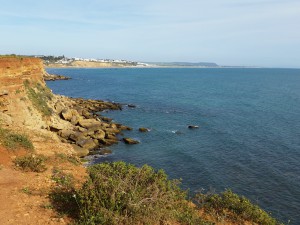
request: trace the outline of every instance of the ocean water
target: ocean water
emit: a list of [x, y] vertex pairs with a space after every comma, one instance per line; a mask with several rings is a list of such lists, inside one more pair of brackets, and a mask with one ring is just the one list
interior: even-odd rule
[[[163, 168], [171, 178], [182, 178], [182, 188], [188, 188], [193, 192], [201, 190], [214, 190], [218, 192], [230, 188], [235, 192], [246, 196], [276, 217], [286, 223], [290, 220], [290, 224], [300, 224], [300, 69], [246, 69], [171, 68], [125, 68], [123, 69], [47, 69], [51, 73], [71, 76], [72, 80], [65, 81], [47, 82], [48, 86], [56, 93], [74, 97], [79, 97], [108, 100], [123, 103], [136, 104], [136, 108], [125, 108], [121, 111], [114, 111], [101, 114], [114, 118], [114, 121], [133, 127], [134, 131], [124, 132], [125, 136], [136, 138], [142, 142], [138, 145], [130, 146], [120, 143], [112, 147], [113, 154], [102, 158], [98, 158], [95, 162], [123, 160], [137, 165], [148, 164], [158, 169]], [[138, 127], [146, 127], [152, 130], [147, 133], [138, 132]], [[200, 128], [191, 130], [186, 127], [191, 124], [200, 126]]]

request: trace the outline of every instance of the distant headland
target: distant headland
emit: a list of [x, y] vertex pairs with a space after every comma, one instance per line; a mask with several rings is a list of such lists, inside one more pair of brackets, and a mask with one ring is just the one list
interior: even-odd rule
[[220, 67], [219, 65], [213, 62], [199, 62], [195, 63], [189, 62], [142, 62], [132, 61], [121, 59], [105, 59], [85, 58], [81, 58], [73, 57], [71, 58], [63, 56], [53, 56], [37, 55], [32, 56], [43, 60], [45, 67], [52, 68], [108, 68], [112, 67], [113, 68], [118, 67], [116, 68], [123, 67], [139, 67], [137, 68], [146, 67], [203, 67], [209, 67], [211, 68]]

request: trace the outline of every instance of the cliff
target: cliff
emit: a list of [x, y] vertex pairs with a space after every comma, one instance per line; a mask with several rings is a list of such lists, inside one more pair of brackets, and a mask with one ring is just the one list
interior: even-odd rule
[[23, 126], [29, 126], [33, 128], [44, 126], [46, 127], [46, 121], [43, 119], [41, 114], [34, 106], [28, 95], [28, 91], [32, 89], [33, 90], [39, 87], [42, 89], [47, 90], [42, 76], [46, 73], [43, 67], [43, 62], [39, 59], [33, 58], [11, 57], [2, 57], [0, 60], [0, 121], [6, 125]]

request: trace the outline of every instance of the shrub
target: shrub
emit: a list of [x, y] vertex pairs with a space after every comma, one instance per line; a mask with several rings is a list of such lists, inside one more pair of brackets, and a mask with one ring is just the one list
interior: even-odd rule
[[22, 147], [28, 150], [33, 150], [34, 148], [32, 143], [28, 137], [26, 135], [22, 134], [18, 134], [6, 129], [4, 129], [0, 127], [0, 139], [1, 139], [4, 146], [9, 149], [14, 149]]
[[185, 224], [204, 224], [198, 216], [196, 210], [190, 206], [186, 200], [186, 192], [180, 189], [178, 180], [168, 180], [167, 176], [163, 170], [155, 171], [152, 167], [145, 165], [140, 168], [134, 166], [123, 162], [115, 162], [113, 163], [106, 163], [94, 165], [88, 169], [89, 173], [88, 179], [77, 193], [76, 198], [79, 209], [79, 216], [80, 214], [79, 224], [166, 224], [171, 221], [178, 222]]
[[15, 164], [17, 168], [19, 168], [25, 171], [40, 172], [42, 172], [46, 170], [45, 162], [46, 160], [45, 156], [41, 155], [36, 155], [32, 154], [30, 155], [23, 156], [21, 157], [17, 157], [14, 161]]
[[198, 204], [207, 212], [211, 213], [217, 217], [224, 217], [228, 218], [233, 221], [247, 221], [254, 222], [261, 225], [276, 225], [280, 224], [276, 219], [272, 218], [269, 214], [256, 205], [251, 203], [249, 199], [245, 198], [244, 196], [240, 196], [234, 193], [230, 190], [227, 190], [222, 193], [218, 194], [197, 194], [195, 199]]

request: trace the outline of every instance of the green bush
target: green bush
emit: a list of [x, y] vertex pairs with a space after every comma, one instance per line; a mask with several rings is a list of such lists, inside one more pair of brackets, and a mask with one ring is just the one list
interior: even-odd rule
[[45, 163], [46, 159], [45, 156], [41, 155], [36, 155], [32, 154], [30, 155], [23, 156], [21, 157], [17, 157], [14, 161], [15, 164], [17, 168], [19, 168], [24, 171], [41, 172], [45, 171], [46, 169]]
[[178, 185], [178, 180], [168, 180], [167, 176], [162, 170], [156, 171], [151, 167], [146, 165], [140, 168], [134, 166], [123, 162], [116, 162], [112, 163], [106, 163], [95, 165], [89, 168], [89, 175], [88, 179], [80, 190], [75, 194], [79, 210], [79, 224], [166, 224], [170, 222], [179, 222], [182, 224], [206, 224], [198, 217], [196, 209], [190, 207], [186, 199], [186, 192], [181, 190]]
[[72, 174], [68, 174], [59, 169], [55, 168], [54, 168], [52, 172], [52, 179], [55, 183], [55, 184], [49, 196], [51, 201], [51, 206], [56, 209], [59, 214], [67, 214], [72, 217], [74, 218], [78, 217], [78, 207], [76, 201], [74, 197], [75, 192], [74, 183], [74, 178]]
[[32, 143], [28, 137], [26, 135], [22, 134], [18, 134], [6, 129], [0, 127], [0, 140], [5, 147], [9, 149], [16, 149], [22, 147], [28, 150], [33, 150], [34, 148]]
[[225, 217], [230, 219], [233, 221], [247, 221], [254, 222], [261, 225], [276, 225], [281, 224], [273, 218], [267, 213], [258, 206], [254, 204], [248, 199], [243, 196], [240, 196], [234, 193], [230, 190], [227, 190], [222, 193], [218, 194], [197, 194], [195, 200], [205, 211], [217, 216], [218, 217]]

